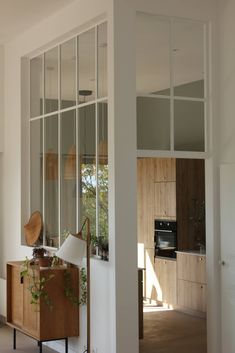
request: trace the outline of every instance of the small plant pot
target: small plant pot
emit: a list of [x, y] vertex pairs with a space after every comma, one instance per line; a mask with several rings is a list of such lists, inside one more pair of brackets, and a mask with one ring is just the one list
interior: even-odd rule
[[46, 257], [42, 257], [37, 259], [38, 261], [39, 266], [42, 267], [50, 267], [51, 265], [51, 258], [48, 256], [44, 256]]

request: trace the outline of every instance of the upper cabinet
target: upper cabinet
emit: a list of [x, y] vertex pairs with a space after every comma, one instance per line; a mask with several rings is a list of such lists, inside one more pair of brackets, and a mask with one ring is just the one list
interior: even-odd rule
[[206, 118], [206, 67], [206, 27], [204, 23], [168, 18], [164, 18], [147, 14], [139, 13], [137, 17], [136, 46], [136, 83], [137, 105], [137, 150], [156, 150], [202, 152], [206, 152], [206, 138], [205, 134]]
[[175, 182], [176, 180], [176, 162], [174, 158], [156, 158], [154, 162], [154, 182]]
[[151, 158], [141, 158], [137, 160], [137, 202], [138, 238], [138, 242], [144, 244], [146, 248], [154, 248], [154, 239], [153, 235], [154, 223], [154, 167], [155, 159]]
[[205, 245], [205, 164], [204, 160], [196, 159], [176, 159], [176, 199], [177, 219], [178, 249], [181, 250], [193, 249], [198, 250], [201, 244]]

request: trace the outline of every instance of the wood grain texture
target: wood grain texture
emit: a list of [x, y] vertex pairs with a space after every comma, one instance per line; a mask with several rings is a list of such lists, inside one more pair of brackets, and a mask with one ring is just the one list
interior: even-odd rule
[[158, 183], [154, 183], [154, 215], [156, 219], [168, 219], [175, 220], [176, 218], [176, 183], [174, 182], [160, 182]]
[[154, 168], [154, 182], [169, 182], [176, 181], [176, 160], [173, 158], [157, 158], [155, 159]]
[[157, 279], [158, 284], [157, 293], [157, 300], [165, 304], [174, 308], [177, 304], [177, 286], [176, 282], [177, 278], [176, 271], [176, 261], [157, 258], [155, 260], [155, 271]]
[[155, 158], [142, 158], [137, 160], [137, 208], [138, 230], [138, 242], [144, 244], [146, 248], [154, 248], [154, 164]]
[[178, 278], [183, 280], [187, 280], [193, 282], [201, 283], [202, 284], [206, 284], [206, 257], [202, 256], [187, 254], [178, 253], [177, 256], [177, 266]]
[[206, 257], [197, 255], [177, 253], [177, 275], [178, 297], [178, 308], [192, 314], [202, 317], [204, 317], [206, 313]]
[[[79, 272], [77, 268], [72, 268], [66, 269], [62, 268], [40, 269], [35, 270], [37, 278], [55, 276], [45, 283], [45, 289], [52, 303], [52, 310], [41, 297], [38, 305], [31, 304], [31, 295], [28, 290], [29, 280], [25, 277], [22, 285], [20, 277], [20, 267], [23, 262], [12, 262], [7, 264], [7, 323], [11, 326], [16, 328], [34, 338], [41, 341], [75, 336], [79, 336], [79, 308], [70, 302], [64, 293], [65, 285], [64, 275], [67, 270], [71, 277], [71, 287], [74, 295], [79, 296]], [[18, 287], [21, 291], [19, 292]]]
[[22, 326], [23, 322], [23, 285], [20, 280], [20, 268], [18, 267], [12, 267], [9, 265], [7, 265], [7, 321], [9, 320], [13, 322], [18, 326]]
[[178, 280], [178, 304], [180, 308], [193, 311], [194, 311], [196, 315], [196, 312], [206, 313], [206, 285], [182, 280]]
[[199, 243], [205, 244], [205, 217], [201, 222], [199, 219], [205, 210], [205, 171], [204, 160], [188, 159], [176, 159], [176, 204], [177, 222], [178, 244], [178, 250], [195, 250], [199, 249]]

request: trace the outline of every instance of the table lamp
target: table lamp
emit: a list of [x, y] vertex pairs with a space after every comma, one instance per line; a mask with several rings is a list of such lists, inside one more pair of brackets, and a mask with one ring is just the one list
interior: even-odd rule
[[[76, 235], [71, 234], [68, 236], [58, 251], [57, 250], [56, 256], [67, 262], [71, 263], [80, 267], [82, 266], [82, 260], [86, 255], [87, 261], [87, 348], [85, 352], [90, 353], [90, 244], [91, 240], [90, 227], [90, 221], [88, 216], [83, 223], [80, 231]], [[82, 232], [85, 226], [86, 224], [86, 237], [85, 240], [82, 236]]]

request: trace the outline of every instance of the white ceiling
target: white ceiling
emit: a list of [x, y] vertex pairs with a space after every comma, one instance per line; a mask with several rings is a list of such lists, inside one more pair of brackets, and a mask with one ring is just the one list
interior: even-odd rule
[[15, 37], [20, 33], [28, 29], [36, 23], [40, 21], [58, 11], [69, 4], [76, 0], [0, 0], [0, 44], [3, 44], [11, 40]]

